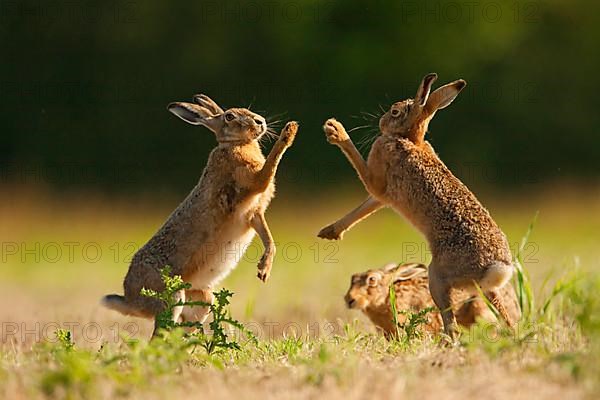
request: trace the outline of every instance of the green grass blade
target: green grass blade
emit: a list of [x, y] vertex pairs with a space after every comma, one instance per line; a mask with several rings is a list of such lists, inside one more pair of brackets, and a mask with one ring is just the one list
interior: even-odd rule
[[499, 311], [496, 308], [489, 300], [477, 282], [473, 282], [480, 296], [486, 305], [494, 315], [499, 322], [501, 319]]
[[400, 325], [398, 319], [398, 313], [396, 305], [396, 298], [395, 287], [393, 282], [391, 282], [389, 288], [389, 297], [390, 305], [392, 313], [392, 321], [393, 321], [396, 333], [396, 338], [399, 339], [400, 337]]
[[528, 272], [524, 269], [523, 252], [528, 242], [535, 225], [538, 219], [539, 211], [536, 211], [534, 217], [530, 223], [526, 232], [521, 240], [514, 259], [514, 264], [517, 271], [517, 286], [516, 290], [520, 308], [524, 319], [529, 320], [535, 308], [535, 298], [531, 284], [531, 281]]

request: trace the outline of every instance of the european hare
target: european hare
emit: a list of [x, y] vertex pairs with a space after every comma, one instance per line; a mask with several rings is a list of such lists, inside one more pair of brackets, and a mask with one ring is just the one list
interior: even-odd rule
[[437, 74], [429, 74], [423, 80], [419, 87], [415, 98], [397, 102], [379, 120], [380, 135], [373, 144], [367, 162], [363, 160], [341, 123], [333, 119], [328, 119], [323, 127], [329, 142], [339, 146], [355, 169], [370, 195], [365, 202], [335, 223], [321, 230], [318, 236], [328, 239], [340, 239], [343, 233], [356, 223], [384, 206], [392, 206], [426, 236], [432, 253], [432, 261], [429, 267], [430, 290], [435, 303], [442, 312], [445, 331], [453, 337], [455, 329], [455, 317], [450, 308], [451, 289], [465, 289], [474, 290], [473, 282], [478, 283], [510, 327], [514, 322], [508, 314], [499, 291], [511, 278], [513, 271], [511, 254], [506, 237], [486, 210], [467, 187], [451, 173], [424, 138], [430, 122], [437, 110], [447, 107], [467, 84], [464, 80], [458, 80], [441, 87], [430, 94], [431, 86], [437, 78]]
[[[422, 264], [411, 263], [399, 264], [391, 263], [379, 269], [371, 269], [361, 273], [354, 274], [351, 279], [350, 287], [344, 298], [348, 308], [361, 310], [371, 321], [388, 338], [392, 337], [396, 331], [394, 325], [389, 293], [390, 284], [393, 284], [396, 295], [396, 310], [402, 311], [418, 312], [434, 305], [428, 286], [427, 268]], [[472, 297], [464, 291], [455, 291], [452, 301], [457, 322], [466, 328], [475, 322], [479, 318], [493, 322], [494, 317], [485, 303], [479, 297]], [[518, 305], [514, 291], [511, 285], [506, 285], [501, 290], [509, 314], [514, 318], [519, 318]], [[427, 314], [428, 323], [423, 326], [425, 331], [433, 333], [438, 332], [442, 326], [442, 320], [438, 311]], [[403, 324], [406, 320], [406, 314], [399, 314], [396, 319]]]
[[[169, 104], [168, 110], [189, 124], [205, 126], [216, 135], [218, 146], [212, 151], [198, 183], [187, 197], [175, 210], [160, 229], [134, 256], [124, 281], [124, 296], [112, 294], [104, 297], [103, 304], [124, 314], [150, 318], [155, 317], [164, 307], [160, 301], [141, 296], [139, 291], [143, 288], [159, 290], [163, 288], [159, 270], [167, 265], [171, 266], [173, 274], [181, 275], [185, 282], [191, 283], [192, 289], [177, 295], [183, 301], [199, 301], [212, 302], [212, 290], [237, 264], [257, 232], [266, 249], [258, 265], [258, 278], [263, 281], [267, 280], [271, 271], [275, 250], [275, 245], [264, 215], [275, 191], [274, 178], [279, 163], [285, 150], [292, 144], [298, 129], [297, 122], [288, 122], [267, 158], [263, 156], [258, 141], [267, 131], [267, 124], [263, 117], [243, 108], [232, 108], [225, 111], [206, 95], [195, 95], [193, 103], [176, 102]], [[208, 311], [200, 307], [186, 308], [175, 311], [174, 319], [205, 321]]]

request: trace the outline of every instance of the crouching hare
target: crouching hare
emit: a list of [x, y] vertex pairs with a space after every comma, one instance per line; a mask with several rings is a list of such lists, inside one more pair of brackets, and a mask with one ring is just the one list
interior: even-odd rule
[[[267, 124], [264, 118], [244, 108], [232, 108], [225, 111], [206, 95], [196, 95], [193, 103], [176, 102], [168, 105], [168, 111], [192, 125], [203, 125], [216, 135], [218, 145], [210, 154], [207, 164], [198, 183], [157, 232], [134, 256], [124, 281], [124, 296], [114, 294], [103, 297], [103, 305], [127, 315], [154, 318], [165, 306], [158, 300], [142, 296], [139, 291], [143, 288], [161, 291], [164, 287], [159, 271], [166, 265], [171, 265], [173, 275], [181, 275], [184, 281], [192, 284], [192, 289], [177, 294], [179, 300], [212, 302], [212, 292], [215, 286], [226, 277], [237, 264], [257, 232], [265, 248], [264, 253], [258, 265], [258, 278], [263, 281], [268, 280], [275, 253], [275, 245], [264, 214], [275, 192], [274, 178], [279, 163], [285, 150], [291, 146], [298, 129], [297, 122], [287, 122], [266, 160], [261, 151], [259, 140], [267, 131]], [[206, 307], [180, 307], [174, 313], [174, 320], [203, 322], [209, 313]]]
[[339, 146], [357, 172], [359, 177], [370, 195], [365, 202], [335, 223], [321, 230], [318, 236], [328, 239], [340, 239], [345, 231], [364, 218], [385, 206], [390, 206], [405, 217], [426, 237], [433, 255], [429, 270], [429, 286], [434, 302], [441, 311], [446, 334], [454, 336], [456, 322], [450, 299], [452, 289], [465, 289], [475, 293], [476, 282], [510, 327], [515, 322], [507, 312], [500, 290], [509, 281], [513, 272], [512, 257], [506, 237], [472, 192], [458, 179], [449, 170], [424, 138], [430, 122], [437, 110], [447, 107], [467, 84], [464, 80], [458, 80], [441, 87], [430, 94], [431, 86], [437, 78], [437, 74], [429, 74], [423, 80], [419, 87], [415, 98], [397, 102], [379, 120], [380, 135], [373, 144], [366, 163], [357, 150], [341, 123], [333, 119], [328, 119], [323, 127], [329, 142]]
[[[348, 308], [361, 310], [371, 321], [389, 339], [397, 332], [394, 324], [389, 291], [392, 284], [396, 295], [396, 309], [399, 313], [397, 317], [398, 322], [402, 324], [406, 322], [406, 315], [401, 312], [406, 311], [416, 313], [435, 305], [429, 291], [428, 284], [427, 268], [423, 265], [414, 263], [399, 264], [391, 263], [379, 269], [371, 269], [361, 273], [354, 274], [351, 279], [350, 287], [344, 298]], [[467, 327], [479, 320], [494, 321], [494, 316], [482, 299], [471, 296], [464, 291], [454, 291], [452, 302], [458, 324]], [[501, 289], [501, 294], [506, 303], [507, 311], [512, 318], [519, 318], [519, 310], [515, 293], [511, 285], [508, 284]], [[427, 314], [427, 322], [422, 329], [431, 333], [435, 333], [441, 330], [442, 320], [438, 311]]]

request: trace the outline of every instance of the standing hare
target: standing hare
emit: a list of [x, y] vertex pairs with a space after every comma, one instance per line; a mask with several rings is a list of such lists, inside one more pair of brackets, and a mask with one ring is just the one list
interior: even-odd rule
[[[397, 317], [398, 322], [402, 324], [406, 323], [406, 315], [403, 311], [416, 313], [434, 305], [428, 286], [427, 268], [422, 264], [411, 263], [399, 264], [391, 263], [379, 269], [371, 269], [361, 273], [354, 274], [351, 279], [350, 287], [344, 298], [348, 308], [361, 310], [379, 330], [383, 331], [386, 338], [390, 338], [396, 333], [390, 300], [390, 287], [392, 284], [396, 297], [396, 310], [400, 313]], [[457, 321], [461, 326], [468, 327], [480, 319], [494, 321], [494, 316], [483, 300], [478, 297], [473, 297], [464, 291], [455, 291], [452, 301]], [[502, 288], [501, 294], [506, 303], [506, 307], [512, 318], [519, 318], [520, 314], [514, 290], [511, 285], [507, 285]], [[426, 315], [427, 322], [423, 327], [425, 331], [433, 333], [438, 332], [443, 325], [438, 311]]]
[[[258, 141], [267, 131], [267, 124], [263, 117], [243, 108], [232, 108], [225, 111], [206, 95], [195, 95], [193, 103], [176, 102], [168, 105], [169, 111], [190, 124], [203, 126], [215, 133], [218, 145], [209, 156], [208, 162], [198, 183], [157, 232], [134, 256], [124, 281], [124, 296], [114, 294], [103, 297], [103, 305], [127, 315], [152, 318], [162, 311], [164, 306], [159, 300], [142, 296], [140, 292], [142, 288], [160, 290], [164, 288], [160, 273], [163, 266], [170, 265], [172, 274], [182, 276], [183, 280], [191, 284], [193, 288], [178, 293], [177, 298], [182, 301], [201, 301], [210, 303], [213, 299], [212, 289], [234, 269], [257, 232], [266, 249], [258, 265], [258, 278], [263, 281], [268, 280], [275, 253], [275, 245], [264, 215], [275, 191], [274, 178], [279, 163], [285, 150], [292, 144], [298, 129], [297, 122], [288, 122], [267, 158], [263, 156]], [[204, 322], [209, 311], [206, 307], [176, 307], [174, 320]]]
[[437, 74], [428, 74], [423, 80], [419, 87], [415, 98], [397, 102], [379, 120], [380, 135], [373, 144], [367, 162], [363, 160], [341, 123], [333, 119], [328, 119], [323, 127], [329, 142], [339, 146], [357, 172], [359, 177], [370, 195], [364, 203], [336, 222], [320, 231], [318, 236], [328, 239], [340, 239], [345, 231], [364, 218], [385, 206], [391, 206], [425, 235], [432, 253], [432, 260], [429, 269], [429, 283], [431, 294], [442, 315], [445, 332], [453, 337], [456, 323], [450, 299], [452, 289], [475, 289], [474, 282], [478, 284], [509, 326], [515, 323], [508, 314], [499, 291], [511, 278], [513, 271], [510, 249], [506, 237], [486, 210], [467, 187], [451, 173], [424, 138], [430, 122], [437, 110], [447, 107], [467, 84], [462, 79], [440, 87], [430, 95], [431, 86], [437, 78]]

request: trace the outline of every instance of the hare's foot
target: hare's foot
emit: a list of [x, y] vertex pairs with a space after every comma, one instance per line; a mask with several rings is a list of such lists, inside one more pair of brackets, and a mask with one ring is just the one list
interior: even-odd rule
[[324, 239], [333, 240], [338, 240], [342, 239], [343, 233], [344, 232], [338, 232], [336, 229], [335, 224], [331, 224], [331, 225], [325, 227], [321, 229], [317, 236]]
[[272, 267], [274, 256], [274, 254], [270, 252], [265, 252], [261, 258], [258, 264], [258, 271], [257, 276], [261, 281], [266, 282], [269, 278]]
[[450, 335], [443, 333], [442, 332], [439, 344], [442, 348], [455, 348], [459, 346], [460, 344], [459, 340], [457, 339], [456, 335]]
[[447, 280], [443, 279], [436, 275], [434, 266], [430, 264], [429, 275], [429, 288], [432, 297], [441, 314], [444, 327], [444, 332], [453, 342], [457, 337], [457, 325], [455, 316], [452, 307], [450, 294], [452, 287]]
[[291, 146], [291, 145], [294, 140], [298, 130], [299, 124], [295, 121], [290, 121], [283, 128], [278, 140], [282, 142], [287, 147]]
[[346, 141], [350, 140], [350, 138], [342, 124], [334, 118], [329, 118], [325, 123], [323, 127], [327, 139], [329, 143], [334, 144], [339, 144]]

